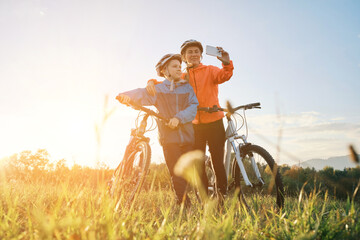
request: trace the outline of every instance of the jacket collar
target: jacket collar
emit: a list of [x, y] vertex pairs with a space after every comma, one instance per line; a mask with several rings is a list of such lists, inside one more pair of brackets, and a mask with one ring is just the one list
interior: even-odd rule
[[170, 81], [167, 79], [166, 78], [164, 82], [165, 84], [170, 90], [171, 92], [175, 91], [173, 90], [180, 85], [184, 85], [182, 84], [187, 83], [187, 81], [182, 79], [180, 79], [180, 80], [176, 82], [172, 81], [174, 80]]
[[[188, 81], [181, 79], [178, 81], [173, 83], [177, 84], [175, 85], [179, 85], [183, 84], [188, 83]], [[171, 85], [171, 81], [170, 81], [167, 79], [166, 78], [163, 82], [165, 85], [170, 86]]]
[[204, 66], [200, 61], [200, 64], [196, 67], [191, 67], [188, 69], [192, 70], [196, 70], [200, 69], [204, 67]]

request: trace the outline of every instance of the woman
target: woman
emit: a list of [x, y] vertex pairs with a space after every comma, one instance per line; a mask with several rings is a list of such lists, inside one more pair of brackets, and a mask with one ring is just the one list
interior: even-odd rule
[[[187, 79], [194, 90], [199, 102], [199, 107], [212, 107], [215, 105], [220, 106], [218, 96], [218, 85], [230, 79], [233, 73], [233, 64], [230, 59], [229, 54], [220, 47], [217, 47], [223, 56], [217, 57], [222, 63], [222, 68], [209, 65], [204, 65], [201, 63], [203, 48], [200, 42], [191, 39], [184, 42], [181, 46], [181, 54], [182, 60], [187, 64], [186, 73], [181, 77]], [[195, 134], [195, 149], [199, 149], [205, 152], [206, 144], [208, 144], [220, 193], [226, 194], [227, 188], [227, 181], [226, 174], [223, 162], [224, 155], [225, 133], [224, 125], [222, 119], [225, 116], [223, 112], [208, 113], [198, 111], [193, 123]], [[152, 79], [148, 83], [146, 88], [150, 95], [156, 95], [157, 81]], [[205, 171], [203, 171], [203, 182], [207, 190], [208, 183]]]
[[185, 199], [185, 204], [189, 206], [189, 201], [186, 195], [186, 190], [187, 184], [184, 179], [175, 175], [173, 169], [180, 156], [189, 151], [193, 150], [194, 142], [194, 130], [191, 122], [195, 117], [197, 110], [198, 102], [192, 88], [187, 81], [181, 80], [181, 56], [178, 54], [167, 54], [160, 60], [156, 66], [157, 73], [161, 77], [165, 77], [165, 80], [160, 84], [156, 85], [155, 89], [158, 94], [154, 96], [150, 96], [145, 89], [137, 89], [119, 94], [117, 98], [121, 103], [126, 104], [131, 100], [140, 105], [154, 105], [158, 110], [160, 115], [171, 120], [166, 124], [162, 121], [158, 121], [159, 134], [160, 138], [160, 142], [163, 148], [164, 157], [172, 179], [173, 184], [179, 204]]

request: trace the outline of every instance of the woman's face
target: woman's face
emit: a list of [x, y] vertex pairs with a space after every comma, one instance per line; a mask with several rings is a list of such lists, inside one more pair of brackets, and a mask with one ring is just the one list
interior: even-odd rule
[[195, 46], [191, 46], [191, 47], [186, 48], [185, 52], [185, 56], [184, 57], [186, 62], [191, 65], [195, 67], [200, 64], [201, 58], [201, 52], [199, 48]]
[[167, 76], [169, 76], [174, 80], [180, 80], [182, 74], [181, 67], [181, 63], [179, 61], [174, 59], [175, 60], [171, 60], [167, 65], [164, 70], [164, 74]]

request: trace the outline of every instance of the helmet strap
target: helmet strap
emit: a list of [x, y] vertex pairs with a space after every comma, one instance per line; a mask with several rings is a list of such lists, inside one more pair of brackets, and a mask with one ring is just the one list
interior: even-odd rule
[[167, 75], [163, 72], [164, 77], [171, 82], [170, 89], [171, 92], [174, 91], [174, 79], [172, 79], [171, 74]]

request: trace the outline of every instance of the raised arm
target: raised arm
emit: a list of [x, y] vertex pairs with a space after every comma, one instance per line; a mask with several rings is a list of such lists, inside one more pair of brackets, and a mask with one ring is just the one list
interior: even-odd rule
[[230, 63], [230, 58], [229, 53], [225, 51], [222, 47], [217, 47], [220, 53], [222, 53], [222, 56], [220, 57], [216, 57], [225, 65], [229, 65]]
[[229, 80], [232, 76], [234, 67], [233, 68], [233, 63], [230, 59], [229, 53], [220, 47], [217, 47], [222, 54], [222, 56], [221, 57], [217, 57], [222, 63], [222, 68], [221, 69], [214, 66], [212, 66], [212, 71], [214, 83], [219, 84]]

